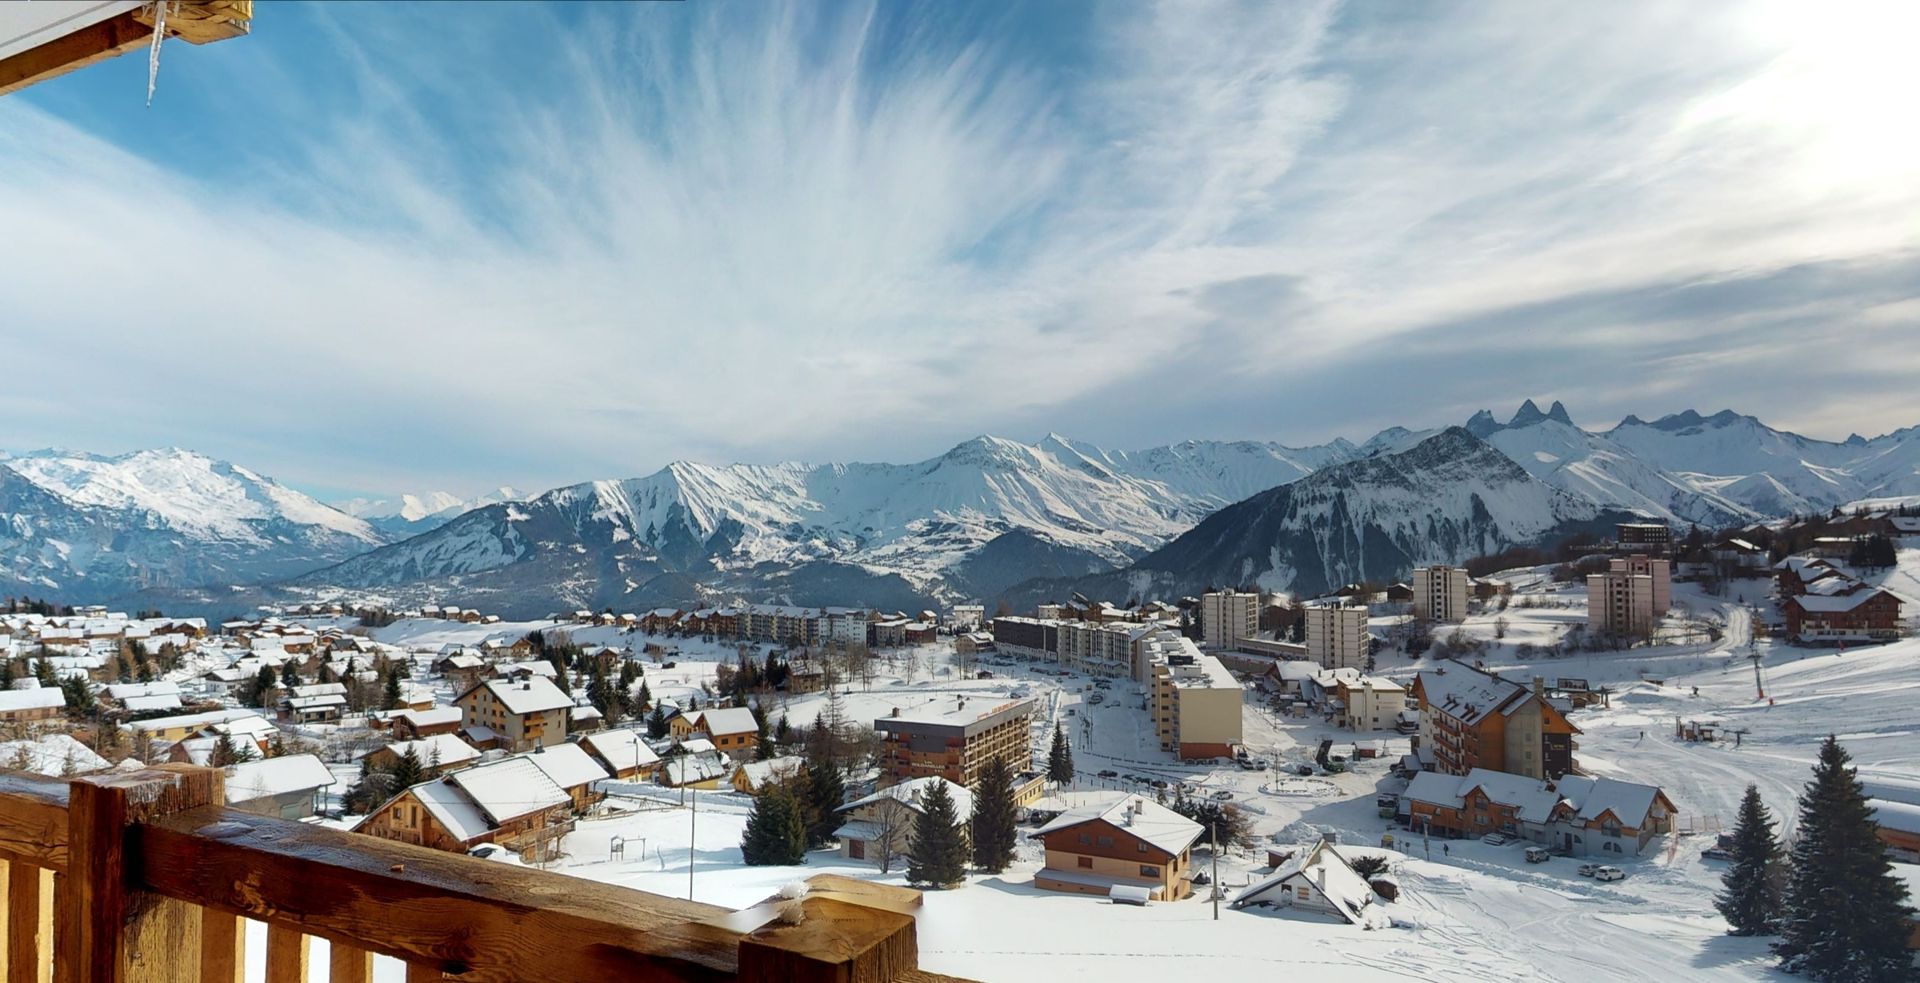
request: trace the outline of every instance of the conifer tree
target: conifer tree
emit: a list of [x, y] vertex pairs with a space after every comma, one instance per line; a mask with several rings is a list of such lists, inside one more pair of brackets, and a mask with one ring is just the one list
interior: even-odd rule
[[953, 800], [945, 782], [935, 781], [921, 798], [921, 810], [915, 819], [909, 852], [908, 881], [913, 884], [940, 887], [958, 884], [964, 880], [968, 853]]
[[1074, 778], [1074, 767], [1070, 745], [1060, 725], [1057, 722], [1048, 758], [1048, 778], [1058, 784], [1070, 784]]
[[651, 714], [646, 718], [647, 734], [649, 738], [657, 739], [665, 736], [668, 731], [668, 722], [663, 707], [655, 704]]
[[235, 743], [229, 734], [222, 733], [217, 736], [210, 755], [209, 764], [213, 767], [224, 767], [237, 763], [240, 759]]
[[792, 733], [787, 714], [783, 713], [773, 731], [773, 739], [776, 744], [783, 746], [790, 745], [792, 741]]
[[1890, 983], [1919, 979], [1905, 946], [1912, 909], [1905, 904], [1905, 885], [1894, 876], [1862, 788], [1846, 752], [1831, 734], [1821, 747], [1813, 778], [1802, 795], [1779, 940], [1774, 946], [1784, 970], [1826, 983]]
[[974, 798], [974, 807], [971, 823], [973, 865], [980, 870], [995, 873], [1003, 871], [1012, 862], [1017, 836], [1016, 805], [1013, 798], [1012, 773], [1003, 760], [994, 759], [982, 770]]
[[423, 762], [414, 748], [409, 747], [399, 757], [390, 774], [391, 783], [390, 788], [394, 793], [425, 781], [425, 771]]
[[828, 760], [815, 760], [808, 763], [804, 788], [807, 847], [816, 848], [830, 842], [842, 822], [838, 811], [845, 799], [844, 779], [839, 769]]
[[1730, 934], [1740, 936], [1766, 934], [1772, 931], [1780, 914], [1783, 852], [1774, 833], [1775, 823], [1761, 799], [1756, 786], [1749, 784], [1743, 797], [1733, 835], [1732, 864], [1721, 880], [1725, 889], [1716, 899], [1715, 906], [1731, 925]]
[[653, 707], [649, 684], [642, 680], [638, 698], [635, 704], [636, 712], [645, 712]]
[[756, 742], [755, 759], [761, 761], [768, 760], [775, 756], [775, 749], [765, 712], [755, 703], [751, 710], [756, 726]]
[[403, 697], [399, 673], [395, 669], [389, 668], [384, 683], [384, 700], [386, 709], [400, 709], [403, 704]]
[[280, 682], [289, 688], [302, 685], [303, 684], [296, 665], [291, 659], [281, 664]]
[[741, 847], [745, 863], [749, 865], [797, 865], [805, 862], [807, 832], [801, 808], [790, 790], [784, 787], [775, 787], [755, 798], [744, 832]]
[[271, 667], [263, 665], [259, 671], [246, 701], [249, 705], [259, 708], [265, 708], [278, 684], [278, 680]]

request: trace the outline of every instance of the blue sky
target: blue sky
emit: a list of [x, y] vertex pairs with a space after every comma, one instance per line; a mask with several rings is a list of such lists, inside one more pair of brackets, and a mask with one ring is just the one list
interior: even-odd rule
[[1475, 409], [1559, 397], [1589, 427], [1688, 408], [1734, 408], [1818, 437], [1920, 424], [1920, 139], [1906, 123], [1920, 70], [1900, 45], [1920, 22], [1909, 3], [1345, 4], [1178, 2], [1080, 4], [260, 5], [252, 36], [207, 46], [166, 45], [154, 106], [144, 107], [145, 58], [129, 55], [0, 100], [1, 448], [190, 446], [326, 495], [553, 484], [650, 472], [669, 460], [920, 460], [980, 431], [1030, 440], [1051, 430], [1123, 448], [1194, 438], [1263, 438], [1299, 444], [1462, 420]]

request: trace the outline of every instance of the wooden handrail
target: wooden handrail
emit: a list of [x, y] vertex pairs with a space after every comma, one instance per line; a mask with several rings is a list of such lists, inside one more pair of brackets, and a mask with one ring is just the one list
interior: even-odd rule
[[[269, 980], [303, 979], [307, 936], [327, 938], [338, 979], [364, 979], [371, 953], [404, 960], [411, 979], [501, 980], [592, 979], [703, 981], [946, 981], [918, 969], [914, 916], [921, 899], [916, 891], [828, 875], [810, 878], [811, 893], [796, 902], [777, 899], [745, 912], [224, 808], [219, 770], [168, 764], [140, 771], [64, 781], [0, 773], [0, 857], [22, 881], [7, 888], [38, 890], [39, 869], [56, 871], [53, 938], [55, 983], [237, 979], [244, 962], [243, 916], [269, 925]], [[46, 955], [44, 929], [21, 951], [0, 950], [10, 981]], [[13, 927], [21, 930], [21, 912], [13, 905]]]

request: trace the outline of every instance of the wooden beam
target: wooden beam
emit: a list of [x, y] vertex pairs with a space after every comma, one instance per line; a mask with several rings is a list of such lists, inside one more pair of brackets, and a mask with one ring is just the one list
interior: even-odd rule
[[53, 932], [52, 919], [54, 890], [51, 871], [16, 861], [10, 864], [7, 895], [8, 927], [6, 983], [47, 983], [51, 980]]
[[0, 96], [122, 54], [151, 42], [152, 28], [137, 21], [134, 11], [128, 11], [0, 60]]
[[184, 902], [146, 893], [130, 875], [129, 846], [132, 829], [140, 822], [186, 809], [203, 808], [223, 802], [221, 770], [165, 763], [135, 772], [83, 777], [71, 782], [68, 815], [70, 859], [58, 912], [56, 978], [77, 983], [194, 983], [198, 978], [200, 914]]
[[200, 907], [201, 926], [200, 935], [200, 983], [245, 983], [245, 921], [235, 914]]
[[67, 812], [69, 796], [68, 783], [38, 776], [0, 773], [0, 858], [23, 861], [37, 867], [58, 871], [65, 869], [68, 857]]
[[157, 893], [276, 924], [443, 972], [458, 980], [602, 979], [731, 980], [737, 965], [740, 936], [699, 923], [725, 913], [725, 909], [295, 822], [212, 808], [160, 817], [137, 828], [138, 883]]
[[740, 939], [738, 981], [757, 983], [888, 983], [918, 966], [914, 917], [909, 914], [812, 895], [799, 901], [804, 916], [795, 924], [777, 920]]
[[[153, 6], [149, 4], [79, 29], [0, 61], [0, 96], [104, 60], [146, 47], [152, 43], [154, 24]], [[252, 13], [252, 0], [171, 0], [165, 21], [167, 37], [199, 44], [248, 34]]]

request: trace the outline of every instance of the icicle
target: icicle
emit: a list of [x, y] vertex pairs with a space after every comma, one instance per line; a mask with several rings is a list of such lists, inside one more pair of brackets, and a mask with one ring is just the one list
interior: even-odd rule
[[154, 29], [149, 48], [149, 73], [146, 104], [150, 109], [155, 89], [159, 65], [161, 44], [164, 38], [168, 0], [154, 0]]

